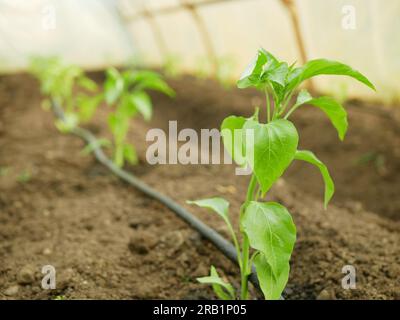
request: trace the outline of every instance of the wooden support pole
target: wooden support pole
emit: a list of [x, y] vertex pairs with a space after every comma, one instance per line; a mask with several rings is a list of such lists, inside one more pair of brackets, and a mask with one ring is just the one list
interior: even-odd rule
[[[296, 41], [302, 64], [305, 64], [308, 60], [308, 58], [303, 37], [299, 20], [298, 14], [298, 10], [294, 1], [292, 0], [281, 0], [281, 1], [287, 9], [291, 19], [293, 31], [294, 32]], [[312, 79], [308, 80], [308, 89], [312, 90], [313, 92], [315, 88]]]
[[159, 27], [155, 19], [155, 18], [151, 12], [145, 9], [141, 12], [143, 12], [143, 16], [147, 21], [153, 33], [155, 41], [159, 50], [161, 57], [164, 61], [165, 64], [168, 56], [168, 49], [160, 28]]
[[208, 30], [205, 22], [197, 10], [196, 6], [192, 3], [185, 0], [181, 0], [182, 7], [188, 11], [192, 17], [196, 25], [201, 37], [208, 58], [212, 65], [212, 70], [213, 76], [216, 76], [218, 71], [218, 60], [216, 52], [214, 47]]

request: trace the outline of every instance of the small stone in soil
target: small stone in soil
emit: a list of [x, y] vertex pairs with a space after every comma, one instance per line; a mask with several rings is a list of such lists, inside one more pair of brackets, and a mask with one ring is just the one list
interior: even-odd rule
[[142, 255], [148, 254], [150, 251], [152, 249], [157, 245], [158, 239], [153, 235], [149, 232], [142, 232], [136, 234], [132, 236], [128, 244], [128, 248], [132, 253], [136, 253]]
[[13, 285], [6, 289], [3, 293], [7, 296], [14, 296], [18, 293], [19, 289], [19, 286], [17, 285]]
[[323, 289], [319, 294], [317, 297], [317, 300], [336, 300], [336, 296], [334, 291], [330, 289]]
[[35, 271], [32, 266], [26, 265], [19, 271], [17, 278], [19, 284], [23, 284], [25, 285], [33, 283], [35, 280]]

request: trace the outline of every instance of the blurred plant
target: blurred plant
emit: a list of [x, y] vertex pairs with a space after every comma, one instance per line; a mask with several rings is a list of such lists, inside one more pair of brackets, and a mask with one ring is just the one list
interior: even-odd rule
[[210, 62], [208, 58], [204, 57], [199, 57], [196, 63], [197, 67], [194, 72], [194, 75], [199, 78], [202, 79], [204, 79], [208, 77], [212, 74], [212, 67]]
[[[114, 68], [107, 69], [104, 86], [104, 91], [96, 94], [98, 88], [95, 82], [86, 77], [82, 69], [76, 66], [63, 64], [58, 57], [51, 58], [33, 58], [31, 64], [31, 72], [40, 80], [42, 93], [58, 104], [64, 110], [64, 119], [55, 121], [57, 128], [63, 132], [68, 132], [74, 128], [81, 122], [87, 122], [92, 118], [97, 108], [103, 100], [115, 109], [109, 114], [108, 124], [113, 136], [113, 144], [106, 139], [100, 139], [96, 141], [96, 145], [89, 145], [81, 152], [85, 154], [89, 153], [99, 146], [113, 146], [114, 159], [115, 165], [122, 166], [126, 160], [133, 164], [137, 163], [137, 156], [134, 147], [126, 141], [131, 119], [138, 113], [142, 114], [145, 120], [150, 120], [152, 115], [152, 105], [150, 97], [145, 90], [153, 90], [165, 93], [169, 96], [174, 96], [174, 92], [157, 73], [148, 71], [135, 71], [129, 70], [121, 73]], [[47, 98], [42, 105], [47, 109], [52, 105]]]
[[[197, 62], [197, 70], [195, 70], [195, 76], [201, 79], [205, 79], [214, 76], [217, 81], [226, 89], [228, 89], [232, 87], [234, 83], [234, 78], [232, 70], [234, 70], [235, 62], [233, 57], [226, 56], [217, 59], [216, 63], [216, 67], [214, 68], [212, 62], [206, 57], [199, 58]], [[214, 72], [213, 69], [216, 69]]]
[[32, 177], [31, 173], [27, 170], [22, 171], [19, 175], [18, 174], [17, 181], [21, 183], [26, 183], [30, 181]]
[[[102, 93], [95, 95], [92, 94], [97, 91], [97, 87], [96, 83], [87, 77], [82, 69], [77, 66], [64, 64], [58, 57], [52, 57], [48, 58], [40, 57], [34, 57], [31, 61], [30, 72], [41, 82], [41, 90], [44, 95], [50, 98], [61, 107], [62, 107], [65, 115], [65, 121], [56, 120], [56, 125], [59, 130], [63, 132], [67, 132], [74, 128], [81, 121], [85, 122], [90, 120], [102, 99]], [[41, 106], [45, 109], [49, 109], [51, 104], [49, 100], [45, 99]], [[89, 96], [87, 93], [93, 93]]]
[[8, 175], [10, 171], [10, 168], [6, 166], [0, 166], [0, 177], [4, 177]]
[[234, 76], [232, 72], [233, 69], [234, 71], [235, 65], [235, 59], [232, 57], [227, 56], [218, 59], [217, 72], [217, 76], [216, 74], [217, 79], [220, 83], [225, 89], [228, 89], [232, 87], [234, 83]]
[[[315, 166], [320, 170], [325, 186], [324, 204], [326, 208], [334, 193], [334, 184], [326, 166], [312, 152], [298, 150], [299, 137], [296, 127], [288, 118], [305, 103], [323, 111], [328, 117], [337, 131], [340, 139], [344, 139], [348, 127], [347, 114], [343, 106], [330, 97], [313, 98], [305, 89], [299, 92], [295, 104], [291, 104], [291, 99], [299, 85], [306, 80], [319, 75], [343, 75], [351, 77], [374, 89], [373, 84], [359, 72], [339, 62], [322, 59], [309, 61], [303, 67], [295, 67], [279, 60], [267, 51], [260, 49], [255, 59], [246, 70], [238, 83], [239, 88], [254, 87], [265, 92], [267, 115], [266, 124], [259, 121], [258, 108], [251, 118], [229, 116], [223, 121], [221, 128], [224, 145], [228, 152], [238, 165], [250, 167], [253, 173], [248, 187], [246, 199], [241, 208], [239, 217], [241, 245], [231, 223], [229, 215], [229, 202], [221, 198], [214, 198], [189, 202], [198, 206], [210, 209], [219, 215], [226, 223], [236, 249], [241, 276], [240, 299], [248, 299], [248, 279], [254, 262], [260, 286], [266, 299], [279, 299], [288, 281], [290, 267], [289, 263], [296, 239], [296, 227], [288, 210], [281, 204], [273, 202], [263, 202], [266, 194], [294, 160], [305, 161]], [[210, 276], [197, 279], [202, 283], [211, 284], [217, 296], [222, 299], [233, 299], [237, 296], [232, 285], [220, 278], [215, 268], [211, 266]], [[238, 140], [237, 129], [243, 138]], [[253, 139], [247, 139], [251, 135]]]
[[180, 72], [180, 66], [182, 62], [182, 59], [177, 55], [168, 55], [166, 59], [163, 68], [165, 75], [169, 77], [174, 78], [178, 76]]
[[133, 71], [129, 70], [121, 73], [114, 68], [109, 68], [106, 73], [106, 80], [104, 86], [104, 96], [108, 105], [114, 107], [114, 111], [109, 116], [108, 121], [109, 127], [113, 135], [114, 158], [114, 163], [118, 166], [123, 166], [125, 160], [132, 164], [136, 164], [138, 160], [134, 146], [127, 142], [127, 134], [129, 130], [130, 120], [140, 113], [147, 122], [152, 118], [152, 104], [150, 96], [146, 92], [146, 90], [153, 90], [161, 92], [171, 97], [176, 93], [169, 87], [159, 74], [149, 71]]
[[388, 171], [386, 165], [386, 159], [385, 155], [376, 151], [373, 151], [363, 154], [356, 162], [357, 165], [364, 165], [373, 164], [377, 172], [381, 175], [386, 175]]

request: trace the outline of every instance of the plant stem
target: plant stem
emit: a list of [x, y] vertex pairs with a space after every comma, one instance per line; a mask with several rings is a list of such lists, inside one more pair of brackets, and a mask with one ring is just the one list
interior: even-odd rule
[[[248, 282], [249, 270], [251, 266], [249, 266], [249, 257], [250, 247], [249, 240], [246, 234], [242, 232], [243, 237], [242, 246], [242, 257], [241, 280], [241, 300], [248, 300]], [[241, 217], [245, 212], [247, 206], [254, 198], [254, 192], [257, 185], [257, 180], [253, 172], [251, 180], [248, 187], [247, 193], [246, 200], [241, 210]]]
[[285, 116], [285, 117], [283, 118], [287, 120], [292, 113], [296, 110], [297, 110], [297, 108], [301, 105], [296, 105], [292, 107]]
[[265, 89], [266, 100], [267, 114], [267, 123], [270, 122], [270, 118], [271, 108], [269, 94], [267, 86]]

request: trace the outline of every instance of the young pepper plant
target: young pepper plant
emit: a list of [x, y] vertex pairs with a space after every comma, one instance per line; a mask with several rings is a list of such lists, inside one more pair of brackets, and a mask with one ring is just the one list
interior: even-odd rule
[[[302, 89], [292, 105], [292, 98], [302, 82], [318, 75], [340, 75], [352, 77], [374, 90], [373, 84], [359, 72], [342, 63], [323, 59], [313, 60], [300, 67], [295, 67], [279, 60], [267, 51], [260, 49], [256, 58], [246, 70], [238, 83], [239, 88], [255, 87], [265, 92], [267, 117], [265, 124], [260, 120], [257, 112], [250, 118], [230, 116], [225, 119], [221, 126], [223, 140], [226, 150], [239, 165], [251, 166], [252, 172], [246, 198], [240, 209], [240, 226], [241, 244], [232, 226], [229, 216], [229, 203], [225, 199], [215, 198], [189, 202], [198, 206], [210, 209], [222, 217], [227, 225], [236, 248], [241, 276], [240, 294], [235, 293], [232, 285], [220, 278], [215, 268], [211, 267], [210, 276], [197, 279], [202, 283], [211, 284], [217, 296], [222, 299], [235, 299], [238, 295], [242, 299], [249, 299], [248, 278], [254, 263], [262, 292], [266, 299], [279, 299], [287, 283], [290, 269], [289, 261], [296, 241], [296, 228], [290, 213], [282, 204], [262, 201], [266, 194], [294, 160], [302, 160], [315, 166], [320, 170], [325, 186], [324, 206], [327, 206], [334, 193], [334, 184], [326, 166], [310, 151], [298, 150], [299, 136], [295, 126], [289, 119], [292, 114], [302, 106], [306, 104], [317, 108], [324, 112], [338, 132], [339, 139], [343, 140], [348, 127], [347, 114], [343, 106], [330, 97], [312, 97], [308, 91]], [[237, 139], [234, 132], [239, 129], [242, 139]], [[249, 143], [247, 138], [250, 133], [254, 143]]]
[[127, 161], [132, 164], [136, 164], [138, 160], [134, 146], [126, 141], [130, 125], [130, 120], [140, 113], [147, 122], [152, 118], [152, 104], [150, 96], [146, 92], [146, 90], [153, 90], [161, 92], [171, 97], [175, 95], [174, 91], [169, 87], [159, 74], [149, 71], [136, 71], [128, 70], [121, 73], [114, 68], [109, 68], [106, 73], [106, 80], [104, 86], [104, 97], [107, 104], [114, 108], [114, 111], [109, 115], [108, 124], [113, 136], [114, 153], [113, 158], [116, 165], [121, 167]]
[[[102, 98], [102, 94], [92, 94], [97, 91], [97, 84], [86, 76], [83, 70], [77, 66], [73, 65], [68, 65], [64, 63], [57, 57], [36, 57], [31, 60], [30, 72], [40, 81], [42, 93], [52, 99], [63, 109], [65, 116], [63, 121], [56, 121], [56, 125], [59, 130], [63, 132], [67, 132], [73, 128], [80, 122], [87, 122], [93, 115]], [[49, 105], [49, 101], [45, 99], [45, 105]]]

